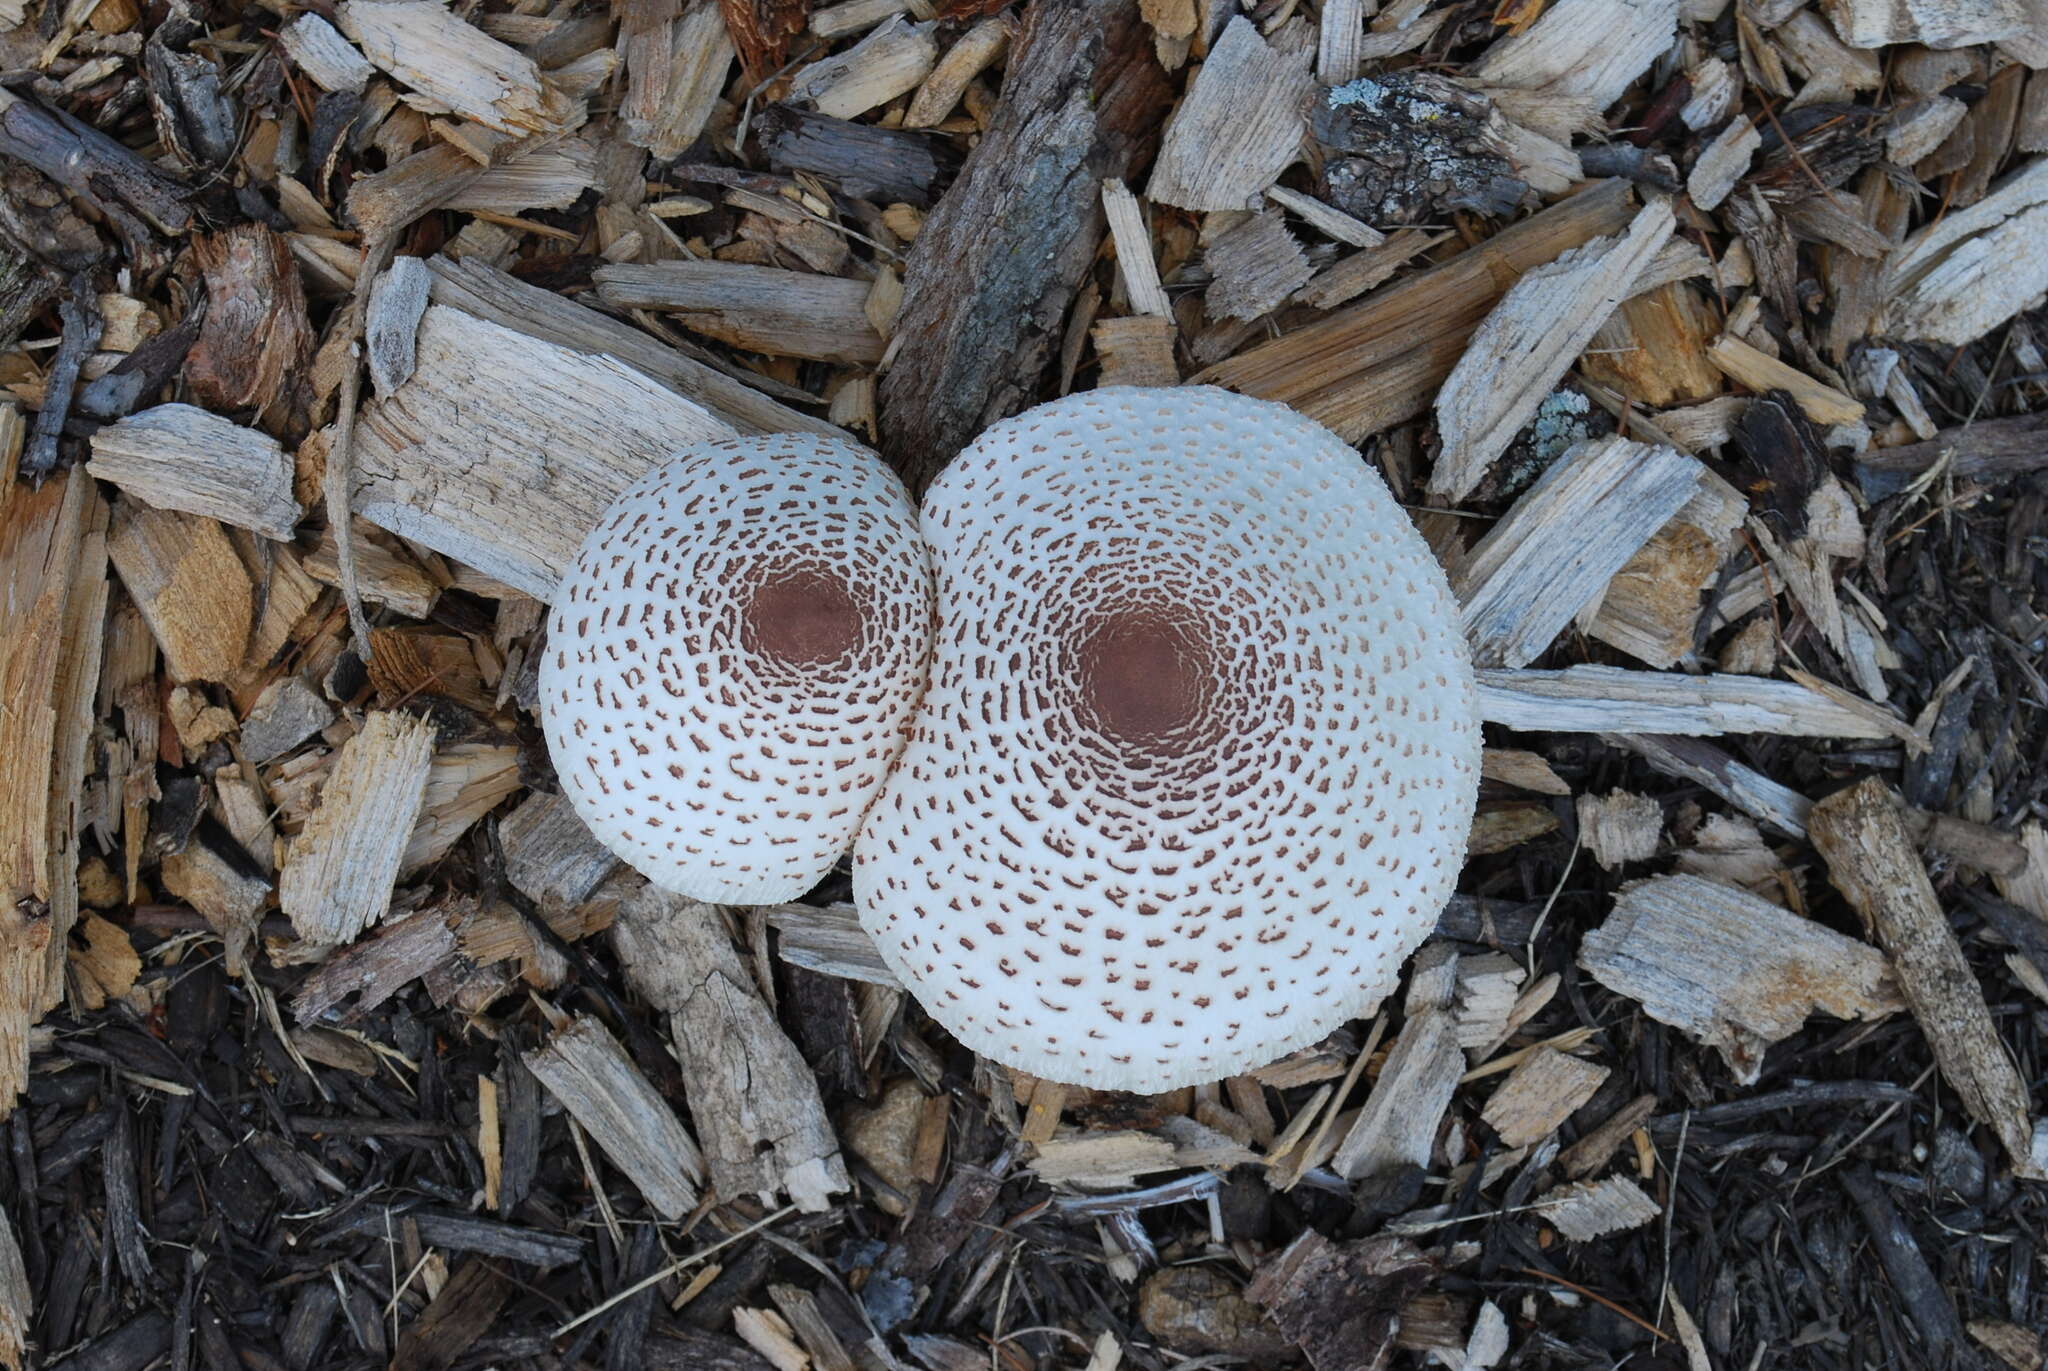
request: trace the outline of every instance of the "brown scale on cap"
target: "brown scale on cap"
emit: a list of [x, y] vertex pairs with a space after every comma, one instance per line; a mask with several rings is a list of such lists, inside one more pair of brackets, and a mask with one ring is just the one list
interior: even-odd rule
[[565, 791], [593, 833], [657, 884], [698, 899], [735, 902], [784, 901], [808, 891], [844, 852], [903, 746], [909, 719], [924, 685], [931, 638], [932, 592], [927, 559], [907, 492], [877, 456], [849, 442], [796, 434], [702, 443], [623, 491], [587, 539], [556, 595], [541, 675], [544, 730]]
[[1282, 407], [1200, 387], [1165, 391], [1110, 389], [1067, 398], [992, 427], [941, 474], [921, 511], [942, 607], [931, 680], [906, 752], [856, 844], [855, 887], [864, 926], [931, 1014], [976, 1052], [1055, 1080], [1152, 1091], [1254, 1068], [1371, 1009], [1436, 920], [1458, 874], [1476, 798], [1479, 737], [1473, 682], [1455, 607], [1441, 571], [1376, 474], [1337, 437]]

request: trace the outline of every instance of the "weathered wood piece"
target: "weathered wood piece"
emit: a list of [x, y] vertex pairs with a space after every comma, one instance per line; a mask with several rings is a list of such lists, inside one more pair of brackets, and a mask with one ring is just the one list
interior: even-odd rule
[[498, 825], [508, 880], [532, 901], [543, 917], [554, 923], [585, 901], [619, 865], [618, 859], [583, 824], [565, 794], [534, 792]]
[[1572, 1182], [1549, 1191], [1533, 1201], [1541, 1216], [1569, 1241], [1584, 1242], [1615, 1232], [1641, 1227], [1658, 1219], [1664, 1210], [1631, 1180], [1620, 1176], [1594, 1182]]
[[215, 410], [266, 409], [302, 379], [302, 370], [313, 349], [314, 336], [307, 317], [303, 278], [287, 240], [263, 224], [245, 224], [193, 240], [193, 256], [206, 275], [208, 305], [199, 335], [183, 371], [199, 404]]
[[1748, 814], [1789, 835], [1805, 839], [1810, 800], [1740, 762], [1721, 749], [1697, 737], [1644, 733], [1603, 732], [1600, 738], [1637, 753], [1656, 770], [1694, 782]]
[[1579, 442], [1559, 458], [1470, 552], [1454, 583], [1476, 664], [1519, 667], [1543, 653], [1574, 616], [1599, 596], [1616, 573], [1694, 497], [1705, 470], [1697, 460], [1668, 447], [1654, 447], [1613, 436]]
[[1662, 835], [1663, 809], [1655, 798], [1616, 790], [1604, 796], [1585, 794], [1577, 798], [1576, 811], [1581, 841], [1602, 868], [1612, 871], [1627, 863], [1649, 860], [1656, 855]]
[[1263, 1263], [1244, 1293], [1250, 1300], [1265, 1306], [1274, 1323], [1302, 1347], [1315, 1371], [1378, 1371], [1389, 1359], [1405, 1306], [1435, 1274], [1435, 1263], [1405, 1238], [1384, 1234], [1352, 1242], [1336, 1243], [1310, 1230]]
[[1270, 47], [1249, 18], [1233, 17], [1201, 67], [1165, 130], [1145, 196], [1153, 202], [1201, 211], [1257, 209], [1262, 195], [1296, 157], [1306, 132], [1306, 101], [1313, 87], [1306, 54]]
[[321, 15], [306, 11], [279, 30], [279, 43], [286, 53], [310, 79], [324, 91], [361, 93], [376, 69]]
[[716, 0], [695, 0], [690, 4], [668, 3], [636, 3], [621, 7], [618, 50], [627, 70], [626, 92], [618, 107], [627, 139], [664, 161], [679, 157], [702, 135], [724, 85], [734, 57], [734, 45]]
[[1102, 197], [1105, 216], [1131, 310], [1138, 314], [1171, 318], [1172, 307], [1163, 287], [1153, 255], [1152, 236], [1137, 198], [1121, 180], [1107, 177], [1102, 184]]
[[378, 395], [388, 395], [410, 377], [417, 362], [417, 330], [428, 303], [433, 277], [422, 258], [399, 255], [377, 279], [371, 287], [364, 327], [364, 343], [373, 386]]
[[1638, 212], [1625, 234], [1585, 244], [1522, 276], [1482, 321], [1438, 394], [1435, 406], [1443, 449], [1430, 478], [1429, 490], [1456, 500], [1466, 496], [1529, 420], [1608, 317], [1630, 293], [1637, 277], [1669, 240], [1676, 220], [1668, 200], [1658, 199]]
[[241, 425], [190, 405], [174, 403], [154, 407], [99, 429], [93, 436], [90, 474], [118, 486], [145, 505], [192, 514], [250, 529], [274, 540], [289, 541], [303, 511], [293, 496], [293, 462], [276, 441], [258, 429]]
[[523, 1055], [522, 1061], [664, 1218], [675, 1221], [694, 1208], [706, 1174], [702, 1155], [666, 1100], [655, 1090], [610, 1032], [595, 1017], [580, 1015], [541, 1046]]
[[291, 1004], [300, 1023], [311, 1023], [323, 1017], [350, 995], [357, 995], [356, 1003], [337, 1017], [347, 1024], [372, 1010], [408, 984], [459, 953], [453, 925], [465, 904], [426, 909], [382, 926], [375, 934], [344, 948], [312, 970], [300, 986]]
[[1482, 84], [1544, 96], [1525, 105], [1502, 101], [1512, 116], [1555, 139], [1568, 140], [1578, 119], [1604, 112], [1674, 42], [1679, 14], [1679, 0], [1563, 0], [1546, 8], [1538, 20], [1522, 32], [1500, 38], [1483, 53], [1471, 73]]
[[1723, 565], [1733, 537], [1749, 510], [1747, 498], [1711, 471], [1704, 472], [1693, 498], [1616, 573], [1603, 592], [1597, 608], [1580, 616], [1585, 632], [1656, 668], [1668, 668], [1694, 653], [1703, 591]]
[[166, 510], [125, 499], [116, 503], [108, 536], [108, 552], [127, 589], [149, 625], [174, 680], [228, 681], [240, 666], [253, 624], [254, 594], [249, 575], [224, 531], [212, 520]]
[[675, 314], [685, 327], [741, 348], [773, 354], [869, 366], [880, 360], [884, 344], [864, 312], [869, 288], [866, 282], [770, 267], [711, 261], [671, 261], [646, 264], [617, 264], [599, 268], [593, 275], [602, 298], [619, 308], [651, 308]]
[[1295, 214], [1311, 226], [1336, 241], [1360, 248], [1380, 246], [1388, 240], [1388, 236], [1320, 200], [1289, 188], [1275, 185], [1267, 188], [1265, 195], [1268, 200]]
[[1828, 864], [1830, 880], [1859, 914], [1891, 961], [1905, 1000], [1926, 1035], [1943, 1076], [1956, 1091], [1969, 1115], [1989, 1128], [2005, 1148], [2017, 1175], [2033, 1179], [2048, 1178], [2048, 1125], [2031, 1117], [2028, 1090], [2000, 1039], [1984, 999], [1907, 832], [1898, 798], [1877, 778], [1869, 778], [1816, 803], [1808, 820], [1810, 838]]
[[943, 122], [961, 100], [971, 81], [1004, 55], [1017, 32], [1018, 22], [1008, 10], [981, 19], [957, 39], [936, 64], [907, 109], [903, 123], [906, 129], [928, 128]]
[[1859, 423], [1866, 412], [1861, 403], [1837, 389], [1731, 335], [1723, 335], [1708, 348], [1709, 360], [1737, 383], [1761, 395], [1780, 390], [1790, 393], [1804, 414], [1815, 423], [1825, 426]]
[[1098, 386], [1174, 386], [1180, 378], [1174, 350], [1177, 333], [1172, 319], [1152, 314], [1138, 314], [1130, 316], [1098, 320], [1089, 331], [1101, 365]]
[[1991, 332], [2048, 289], [2048, 157], [2036, 157], [1978, 203], [1939, 218], [1911, 236], [1885, 263], [1886, 301], [1881, 317], [1881, 331], [1904, 338], [1960, 346]]
[[107, 509], [82, 469], [32, 490], [14, 479], [14, 452], [0, 434], [0, 702], [0, 866], [0, 1107], [9, 1107], [27, 1085], [30, 1027], [63, 997], [67, 941], [78, 916], [79, 804], [94, 721], [93, 694], [100, 672], [107, 598]]
[[1701, 210], [1712, 210], [1726, 198], [1736, 183], [1748, 170], [1755, 154], [1762, 144], [1762, 135], [1755, 122], [1746, 118], [1733, 119], [1700, 154], [1688, 176], [1687, 193]]
[[753, 128], [770, 163], [781, 170], [810, 172], [831, 179], [845, 195], [884, 203], [900, 201], [924, 207], [936, 198], [941, 182], [958, 170], [958, 159], [948, 144], [927, 134], [848, 121], [778, 103], [758, 112]]
[[1481, 718], [1525, 731], [1647, 733], [1701, 736], [1729, 733], [1761, 733], [1793, 736], [1871, 738], [1894, 736], [1900, 723], [1871, 706], [1856, 708], [1796, 683], [1735, 674], [1690, 675], [1680, 672], [1650, 672], [1595, 665], [1580, 665], [1555, 671], [1483, 669], [1478, 673]]
[[1845, 43], [1857, 49], [1873, 49], [1891, 45], [1918, 43], [1940, 50], [2001, 41], [2026, 33], [2029, 28], [2028, 7], [2019, 0], [1822, 0], [1821, 8]]
[[1428, 1165], [1436, 1134], [1466, 1065], [1453, 1011], [1458, 960], [1455, 950], [1441, 942], [1426, 944], [1415, 958], [1404, 1006], [1405, 1022], [1386, 1059], [1374, 1089], [1330, 1160], [1330, 1168], [1348, 1179], [1368, 1178], [1405, 1165]]
[[706, 359], [663, 345], [641, 330], [509, 275], [477, 260], [437, 256], [427, 261], [434, 276], [430, 297], [435, 304], [450, 305], [491, 324], [574, 351], [592, 353], [635, 370], [707, 410], [739, 433], [810, 432], [825, 436], [843, 436], [836, 426], [785, 406], [750, 385], [707, 364]]
[[1640, 1003], [1646, 1013], [1719, 1052], [1738, 1081], [1747, 1084], [1758, 1079], [1768, 1046], [1794, 1034], [1816, 1010], [1843, 1019], [1877, 1019], [1905, 1007], [1889, 965], [1875, 949], [1735, 887], [1694, 875], [1674, 875], [1640, 882], [1623, 891], [1607, 921], [1584, 938], [1579, 963], [1605, 987]]
[[168, 234], [182, 234], [194, 224], [189, 189], [177, 179], [102, 132], [64, 112], [0, 88], [0, 154], [20, 160], [57, 183], [106, 216], [144, 261], [155, 256], [149, 249], [152, 229]]
[[689, 1106], [714, 1190], [723, 1198], [756, 1195], [766, 1204], [783, 1191], [805, 1212], [829, 1212], [833, 1197], [851, 1184], [813, 1072], [758, 994], [716, 908], [645, 885], [621, 904], [612, 934], [629, 981], [669, 1016], [671, 1038], [690, 1086]]
[[1279, 305], [1310, 279], [1314, 271], [1300, 244], [1286, 228], [1281, 215], [1273, 210], [1248, 215], [1241, 223], [1218, 236], [1207, 248], [1204, 258], [1213, 278], [1205, 303], [1210, 318], [1253, 321]]
[[1345, 309], [1229, 359], [1191, 378], [1290, 405], [1355, 443], [1387, 427], [1422, 414], [1462, 354], [1472, 332], [1517, 276], [1601, 235], [1622, 231], [1631, 221], [1628, 182], [1602, 181], [1443, 263]]
[[682, 446], [702, 439], [730, 436], [733, 429], [704, 409], [622, 363], [512, 332], [448, 306], [436, 305], [420, 321], [417, 369], [399, 389], [364, 406], [355, 431], [353, 507], [368, 521], [432, 548], [538, 599], [548, 599], [584, 536], [619, 490]]
[[318, 944], [346, 944], [384, 915], [421, 807], [433, 760], [434, 730], [430, 721], [395, 711], [368, 714], [360, 731], [345, 743], [322, 789], [318, 806], [288, 847], [280, 877], [279, 904], [301, 939]]
[[797, 73], [790, 83], [790, 98], [811, 103], [822, 115], [849, 120], [917, 88], [932, 70], [937, 58], [936, 23], [915, 23], [898, 14], [874, 30], [853, 47], [808, 64]]
[[1566, 1055], [1548, 1046], [1531, 1051], [1509, 1074], [1489, 1099], [1480, 1117], [1494, 1129], [1506, 1147], [1528, 1146], [1549, 1137], [1569, 1116], [1590, 1099], [1611, 1072], [1609, 1068]]
[[1073, 4], [1031, 6], [1013, 44], [1002, 96], [986, 132], [917, 236], [905, 269], [903, 304], [895, 323], [896, 355], [880, 389], [882, 450], [916, 490], [984, 426], [1035, 401], [1041, 375], [1055, 352], [1068, 306], [1095, 256], [1104, 231], [1098, 188], [1104, 178], [1125, 179], [1141, 160], [1167, 91], [1135, 0], [1081, 0]]
[[565, 131], [581, 116], [581, 105], [544, 76], [531, 58], [474, 27], [436, 0], [346, 0], [336, 11], [340, 30], [360, 46], [371, 63], [437, 104], [500, 133], [519, 134]]
[[[522, 788], [519, 748], [504, 743], [468, 742], [441, 749], [432, 757], [416, 820], [400, 857], [400, 875], [410, 874], [442, 858], [474, 823]], [[387, 654], [378, 652], [380, 664]]]
[[1893, 496], [1939, 463], [1951, 475], [1993, 483], [2048, 466], [2048, 414], [2029, 414], [2002, 418], [1991, 418], [1940, 431], [1931, 440], [1865, 452], [1856, 457], [1858, 486], [1873, 501]]

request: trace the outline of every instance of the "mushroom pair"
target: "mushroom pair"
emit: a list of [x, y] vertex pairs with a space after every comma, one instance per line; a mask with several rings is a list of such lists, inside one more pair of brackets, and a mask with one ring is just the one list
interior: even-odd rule
[[1255, 1068], [1371, 1009], [1430, 930], [1455, 884], [1476, 799], [1479, 738], [1472, 673], [1446, 578], [1378, 476], [1338, 437], [1284, 407], [1208, 388], [1107, 388], [1059, 400], [992, 426], [951, 462], [917, 509], [879, 458], [848, 441], [784, 435], [700, 445], [627, 489], [586, 541], [557, 598], [542, 675], [545, 731], [566, 791], [592, 831], [657, 884], [706, 900], [761, 903], [803, 894], [851, 844], [859, 916], [886, 960], [938, 1022], [979, 1054], [1061, 1082], [1149, 1092]]

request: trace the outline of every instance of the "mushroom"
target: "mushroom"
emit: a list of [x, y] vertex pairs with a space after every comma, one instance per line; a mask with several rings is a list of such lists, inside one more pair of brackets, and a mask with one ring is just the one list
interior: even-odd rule
[[586, 539], [556, 595], [539, 679], [545, 736], [564, 790], [591, 832], [658, 886], [699, 900], [738, 903], [789, 900], [813, 887], [847, 848], [900, 752], [925, 679], [931, 644], [932, 585], [914, 508], [901, 483], [874, 453], [843, 439], [779, 434], [701, 443], [648, 473], [621, 493]]
[[931, 676], [907, 749], [855, 843], [854, 889], [861, 920], [886, 961], [942, 1025], [977, 1053], [1055, 1081], [1154, 1092], [1257, 1067], [1372, 1009], [1432, 927], [1455, 884], [1476, 802], [1479, 748], [1475, 687], [1456, 607], [1442, 571], [1379, 477], [1333, 433], [1279, 405], [1202, 388], [1105, 388], [1050, 403], [987, 429], [929, 489], [920, 515], [937, 582], [941, 616]]

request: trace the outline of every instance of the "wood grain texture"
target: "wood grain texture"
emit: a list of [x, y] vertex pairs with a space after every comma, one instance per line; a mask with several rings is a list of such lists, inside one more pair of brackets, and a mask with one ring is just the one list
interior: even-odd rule
[[344, 744], [320, 795], [319, 805], [287, 849], [280, 880], [279, 904], [301, 938], [319, 944], [346, 944], [385, 913], [420, 809], [433, 758], [435, 729], [429, 721], [392, 710], [369, 714], [360, 732]]
[[280, 445], [266, 434], [190, 405], [172, 403], [154, 407], [97, 430], [93, 437], [89, 473], [120, 487], [146, 505], [200, 516], [252, 530], [278, 541], [289, 541], [303, 511], [292, 495], [293, 466]]
[[679, 1220], [695, 1206], [705, 1173], [702, 1155], [666, 1100], [653, 1087], [602, 1022], [582, 1014], [538, 1048], [524, 1055], [524, 1064], [559, 1101], [664, 1219]]
[[895, 324], [898, 351], [880, 389], [881, 449], [916, 491], [981, 428], [1036, 401], [1043, 373], [1059, 342], [1062, 319], [1103, 238], [1099, 185], [1106, 176], [1124, 181], [1145, 156], [1168, 93], [1135, 0], [1032, 0], [1014, 44], [1000, 102], [987, 131], [916, 238], [905, 269], [905, 298]]

